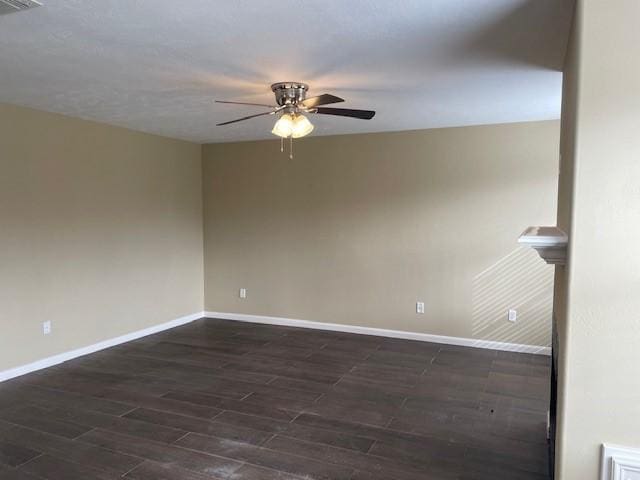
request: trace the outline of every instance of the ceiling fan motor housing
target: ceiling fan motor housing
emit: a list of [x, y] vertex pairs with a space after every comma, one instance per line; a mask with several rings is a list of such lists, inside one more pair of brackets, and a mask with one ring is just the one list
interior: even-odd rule
[[308, 89], [308, 85], [303, 83], [295, 82], [280, 82], [271, 85], [271, 88], [275, 95], [277, 104], [280, 106], [295, 105], [305, 100]]

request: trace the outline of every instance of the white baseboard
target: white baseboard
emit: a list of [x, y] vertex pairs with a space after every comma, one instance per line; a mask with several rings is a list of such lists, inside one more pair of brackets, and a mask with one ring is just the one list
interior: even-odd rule
[[255, 323], [287, 326], [352, 333], [436, 343], [516, 352], [544, 355], [550, 356], [551, 352], [551, 347], [527, 345], [458, 337], [445, 336], [376, 328], [312, 321], [278, 317], [233, 313], [205, 311], [205, 317]]
[[0, 372], [0, 382], [4, 381], [39, 370], [59, 364], [69, 360], [124, 343], [150, 335], [192, 322], [205, 316], [205, 312], [199, 312], [179, 318], [167, 322], [110, 339], [91, 345], [83, 347], [67, 352], [45, 358], [31, 363]]
[[179, 326], [183, 325], [204, 317], [232, 320], [246, 322], [288, 326], [377, 336], [455, 345], [543, 355], [551, 355], [550, 347], [537, 346], [437, 335], [340, 324], [268, 316], [217, 312], [199, 312], [172, 320], [167, 322], [67, 352], [52, 356], [24, 365], [0, 372], [0, 382], [62, 363], [66, 361]]

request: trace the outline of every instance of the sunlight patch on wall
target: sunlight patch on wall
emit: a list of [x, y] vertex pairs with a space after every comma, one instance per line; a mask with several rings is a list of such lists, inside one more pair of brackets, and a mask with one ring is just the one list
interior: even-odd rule
[[[513, 251], [474, 277], [472, 295], [473, 308], [472, 315], [474, 338], [519, 344], [530, 344], [542, 346], [550, 346], [553, 291], [553, 270], [533, 250], [523, 247]], [[517, 309], [517, 319], [515, 323], [507, 321], [508, 309]]]

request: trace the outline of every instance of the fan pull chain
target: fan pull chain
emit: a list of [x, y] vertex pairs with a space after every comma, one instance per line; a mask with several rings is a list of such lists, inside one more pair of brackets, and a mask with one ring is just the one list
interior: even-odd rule
[[293, 157], [293, 138], [291, 135], [290, 140], [290, 152], [289, 157], [292, 161]]
[[284, 137], [280, 137], [281, 139], [281, 150], [280, 148], [281, 153], [284, 152]]

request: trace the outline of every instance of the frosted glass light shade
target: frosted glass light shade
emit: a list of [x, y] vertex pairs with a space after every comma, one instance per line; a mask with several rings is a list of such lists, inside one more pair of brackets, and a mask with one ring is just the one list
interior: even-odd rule
[[274, 125], [272, 132], [275, 135], [286, 138], [292, 135], [293, 131], [294, 121], [293, 117], [289, 114], [283, 114]]
[[313, 131], [314, 127], [312, 123], [303, 115], [298, 115], [294, 118], [292, 132], [291, 134], [293, 138], [299, 138], [307, 135]]

